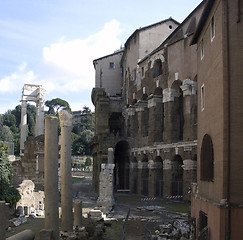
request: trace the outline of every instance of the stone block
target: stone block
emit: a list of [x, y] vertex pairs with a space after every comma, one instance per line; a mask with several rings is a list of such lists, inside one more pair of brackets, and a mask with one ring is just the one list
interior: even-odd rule
[[51, 229], [42, 229], [40, 232], [40, 240], [53, 240], [53, 230]]

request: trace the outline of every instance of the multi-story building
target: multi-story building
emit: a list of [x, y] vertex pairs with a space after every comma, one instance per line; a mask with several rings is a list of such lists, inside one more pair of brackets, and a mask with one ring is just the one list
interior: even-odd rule
[[243, 181], [243, 162], [240, 156], [243, 154], [242, 141], [243, 143], [243, 130], [242, 126], [243, 120], [243, 83], [241, 80], [243, 73], [242, 62], [243, 64], [243, 6], [242, 1], [234, 0], [208, 0], [197, 29], [191, 44], [197, 44], [197, 62], [198, 68], [197, 72], [198, 88], [198, 152], [197, 175], [197, 185], [193, 186], [193, 191], [191, 211], [196, 220], [197, 231], [198, 239], [207, 239], [216, 240], [228, 239], [235, 240], [242, 239], [243, 233], [242, 223], [243, 219], [243, 189], [242, 185]]
[[[92, 93], [92, 99], [95, 106], [95, 138], [93, 143], [94, 171], [93, 180], [94, 188], [98, 189], [98, 180], [100, 169], [100, 164], [107, 162], [107, 154], [108, 148], [114, 148], [115, 176], [115, 188], [120, 189], [128, 189], [133, 193], [144, 195], [165, 197], [170, 196], [184, 197], [185, 201], [189, 199], [188, 189], [192, 181], [195, 181], [196, 172], [197, 144], [196, 130], [197, 122], [196, 114], [197, 110], [197, 79], [196, 46], [189, 46], [203, 8], [203, 2], [180, 24], [171, 18], [143, 28], [138, 29], [127, 39], [120, 61], [114, 64], [120, 67], [117, 76], [104, 78], [104, 74], [99, 74], [106, 72], [106, 76], [111, 76], [110, 69], [111, 58], [122, 52], [116, 53], [94, 60], [96, 72], [96, 85]], [[120, 95], [109, 87], [114, 84], [120, 87]]]

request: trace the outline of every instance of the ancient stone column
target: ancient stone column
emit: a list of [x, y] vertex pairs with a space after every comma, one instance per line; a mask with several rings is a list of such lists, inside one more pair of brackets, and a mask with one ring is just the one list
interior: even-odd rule
[[82, 225], [82, 200], [76, 200], [74, 203], [74, 227], [81, 227]]
[[113, 148], [108, 148], [108, 164], [113, 164], [114, 162], [114, 153]]
[[35, 132], [35, 136], [38, 136], [44, 134], [44, 101], [39, 100], [38, 102], [37, 100], [36, 109], [36, 123]]
[[5, 213], [6, 212], [5, 208], [6, 209], [5, 201], [0, 201], [0, 213], [1, 211], [0, 218], [0, 240], [5, 240], [5, 233], [6, 223], [6, 219], [8, 218]]
[[45, 144], [44, 167], [44, 172], [45, 176], [44, 180], [45, 200], [45, 229], [53, 229], [53, 240], [59, 240], [59, 203], [58, 180], [58, 118], [49, 116], [45, 118]]
[[60, 123], [61, 127], [61, 205], [62, 211], [61, 230], [64, 232], [68, 232], [73, 230], [73, 216], [72, 193], [72, 186], [71, 163], [71, 133], [72, 119], [72, 115], [65, 110], [63, 110], [59, 112]]
[[21, 108], [21, 119], [20, 136], [20, 154], [23, 154], [24, 152], [24, 142], [26, 141], [27, 133], [27, 103], [26, 101], [22, 101]]

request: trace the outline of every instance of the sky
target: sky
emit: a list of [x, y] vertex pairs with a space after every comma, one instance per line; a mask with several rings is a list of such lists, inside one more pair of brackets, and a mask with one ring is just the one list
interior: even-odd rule
[[95, 71], [93, 65], [93, 60], [112, 53], [121, 47], [136, 29], [147, 26], [171, 17], [181, 23], [202, 0], [152, 0], [148, 1], [128, 0], [117, 1], [105, 0], [0, 0], [0, 115], [15, 108], [20, 102], [24, 84], [32, 84], [41, 85], [45, 90], [45, 100], [60, 98], [67, 101], [73, 111], [81, 110], [85, 105], [94, 110], [91, 100], [91, 92], [95, 84]]

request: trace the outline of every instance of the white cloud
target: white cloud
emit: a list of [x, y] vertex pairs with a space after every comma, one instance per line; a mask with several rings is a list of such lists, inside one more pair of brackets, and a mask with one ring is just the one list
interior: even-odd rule
[[69, 42], [65, 36], [61, 38], [59, 42], [51, 44], [43, 48], [43, 60], [30, 63], [35, 67], [30, 67], [25, 61], [17, 67], [15, 72], [6, 76], [0, 80], [0, 89], [1, 97], [7, 97], [4, 105], [0, 106], [1, 113], [3, 112], [2, 108], [9, 108], [10, 102], [16, 102], [17, 105], [21, 96], [22, 89], [24, 84], [35, 84], [42, 85], [46, 92], [46, 96], [50, 99], [58, 97], [69, 100], [71, 107], [73, 105], [78, 108], [78, 106], [89, 105], [90, 101], [90, 93], [95, 83], [95, 71], [93, 65], [93, 60], [112, 53], [121, 46], [121, 42], [118, 37], [121, 32], [120, 24], [117, 20], [112, 20], [105, 24], [102, 30], [84, 38], [69, 40]]
[[[113, 20], [110, 22], [105, 24], [103, 29], [97, 33], [89, 36], [83, 40], [82, 38], [64, 42], [54, 43], [49, 46], [43, 48], [43, 57], [46, 64], [52, 64], [56, 67], [55, 71], [63, 72], [64, 76], [59, 76], [59, 81], [55, 85], [55, 89], [60, 88], [61, 92], [61, 88], [66, 91], [80, 91], [94, 87], [94, 76], [93, 59], [112, 53], [120, 47], [121, 43], [117, 36], [121, 33], [118, 20]], [[62, 40], [66, 38], [62, 38]]]
[[18, 66], [18, 70], [10, 75], [5, 77], [0, 80], [0, 92], [6, 93], [7, 92], [16, 92], [21, 90], [25, 82], [26, 83], [32, 83], [36, 76], [35, 75], [33, 71], [28, 71], [26, 70], [27, 64], [28, 63], [24, 62]]

